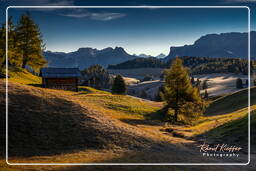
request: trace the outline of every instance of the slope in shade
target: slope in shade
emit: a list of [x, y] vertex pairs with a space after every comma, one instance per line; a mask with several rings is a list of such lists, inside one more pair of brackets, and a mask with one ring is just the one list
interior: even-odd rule
[[[51, 155], [72, 152], [83, 149], [95, 149], [112, 148], [116, 146], [129, 149], [131, 148], [136, 149], [149, 144], [149, 140], [126, 130], [124, 128], [116, 126], [111, 119], [109, 119], [94, 111], [91, 111], [70, 100], [58, 96], [55, 91], [51, 92], [40, 88], [35, 88], [18, 84], [9, 83], [9, 107], [8, 118], [9, 156], [22, 156]], [[5, 107], [5, 92], [4, 83], [2, 80], [1, 83], [0, 93], [1, 109], [3, 111]], [[1, 126], [4, 131], [4, 117], [1, 120]], [[3, 140], [5, 136], [5, 132], [1, 132], [1, 139]]]

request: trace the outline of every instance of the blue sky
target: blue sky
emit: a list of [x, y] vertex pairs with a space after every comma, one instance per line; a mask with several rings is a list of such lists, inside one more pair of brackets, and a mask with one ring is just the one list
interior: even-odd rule
[[[56, 51], [62, 51], [67, 52], [74, 51], [81, 47], [91, 47], [99, 49], [118, 46], [124, 47], [127, 52], [131, 54], [136, 54], [145, 53], [151, 55], [157, 55], [160, 53], [168, 54], [170, 46], [176, 46], [188, 44], [192, 44], [198, 38], [206, 34], [228, 32], [247, 32], [247, 8], [221, 9], [215, 9], [211, 8], [205, 9], [116, 9], [84, 9], [78, 8], [76, 9], [10, 9], [8, 14], [13, 16], [15, 21], [19, 18], [20, 14], [26, 11], [30, 11], [31, 15], [40, 27], [47, 50]], [[118, 1], [114, 0], [104, 1], [91, 0], [83, 1], [65, 0], [61, 1], [51, 0], [38, 0], [36, 1], [28, 0], [13, 1], [5, 1], [1, 9], [4, 11], [4, 7], [11, 5], [116, 5], [203, 5], [246, 5], [251, 7], [252, 13], [252, 20], [255, 18], [254, 15], [256, 0], [250, 0], [246, 2], [239, 0], [228, 0], [220, 1], [216, 0], [202, 1], [178, 1], [156, 0]], [[252, 29], [256, 28], [252, 21]], [[1, 19], [4, 23], [4, 15]]]

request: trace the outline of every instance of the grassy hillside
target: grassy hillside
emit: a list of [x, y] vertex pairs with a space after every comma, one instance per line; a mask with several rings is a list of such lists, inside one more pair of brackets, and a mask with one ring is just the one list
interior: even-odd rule
[[[8, 102], [9, 106], [9, 135], [13, 135], [9, 138], [10, 151], [10, 156], [14, 155], [23, 156], [46, 155], [63, 153], [81, 149], [97, 149], [106, 148], [109, 146], [120, 146], [124, 148], [130, 148], [143, 146], [147, 146], [148, 139], [135, 134], [131, 131], [116, 126], [111, 119], [102, 114], [103, 111], [107, 112], [107, 108], [117, 112], [121, 111], [130, 114], [143, 115], [153, 112], [159, 108], [153, 107], [137, 99], [126, 96], [116, 96], [96, 91], [89, 93], [80, 92], [75, 94], [76, 98], [71, 98], [74, 92], [69, 92], [58, 90], [51, 90], [40, 88], [36, 88], [20, 84], [16, 84], [9, 82], [9, 98]], [[1, 98], [1, 109], [5, 108], [4, 98]], [[87, 104], [83, 107], [77, 100], [79, 99]], [[4, 86], [1, 86], [0, 93], [4, 94], [5, 91]], [[97, 107], [102, 105], [106, 110]], [[97, 106], [92, 105], [97, 102]], [[1, 85], [4, 83], [1, 80]]]
[[13, 67], [9, 67], [9, 73], [8, 71], [9, 77], [9, 81], [17, 83], [25, 84], [30, 85], [40, 85], [42, 80], [41, 79], [41, 78], [32, 74], [25, 69]]
[[[213, 101], [207, 109], [205, 113], [208, 116], [215, 115], [224, 114], [236, 111], [242, 108], [244, 108], [248, 106], [248, 89], [244, 89], [240, 91], [220, 98]], [[251, 105], [255, 105], [256, 103], [256, 87], [252, 87], [254, 88], [251, 88]]]
[[[191, 126], [175, 125], [167, 125], [162, 122], [144, 119], [149, 115], [155, 113], [162, 107], [162, 103], [154, 102], [123, 95], [116, 95], [89, 87], [80, 87], [79, 92], [75, 92], [60, 90], [54, 90], [31, 86], [40, 82], [30, 78], [29, 73], [23, 72], [23, 76], [16, 75], [16, 80], [23, 80], [15, 82], [15, 80], [10, 81], [9, 88], [9, 148], [10, 162], [69, 162], [73, 163], [86, 162], [179, 162], [184, 161], [199, 162], [224, 162], [217, 159], [211, 158], [205, 158], [200, 155], [194, 144], [197, 140], [192, 138], [198, 135], [202, 135], [226, 123], [240, 119], [246, 116], [247, 109], [242, 107], [232, 113], [226, 113], [222, 115], [218, 115], [204, 116]], [[19, 170], [84, 170], [84, 167], [77, 167], [55, 166], [45, 168], [42, 166], [35, 167], [31, 166], [5, 166], [3, 158], [0, 161], [0, 169]], [[5, 97], [4, 80], [0, 80], [0, 107], [3, 111], [5, 107]], [[169, 168], [163, 166], [158, 170], [191, 170], [182, 166]], [[167, 128], [173, 128], [173, 132], [184, 134], [184, 138], [175, 137], [174, 134], [162, 131]], [[246, 161], [245, 158], [239, 158], [231, 162]], [[1, 140], [4, 140], [5, 132], [0, 132]], [[206, 168], [209, 170], [214, 170], [218, 169], [215, 166]], [[4, 130], [4, 121], [1, 117], [1, 125]], [[115, 168], [111, 167], [106, 170], [115, 170]], [[256, 109], [256, 104], [251, 108]], [[133, 169], [141, 169], [139, 166]], [[227, 168], [228, 171], [233, 168]]]
[[[248, 146], [248, 115], [245, 116], [239, 119], [228, 122], [209, 131], [199, 136], [200, 137], [204, 136], [211, 140], [211, 142], [218, 143], [224, 143], [240, 145], [243, 148], [242, 151], [247, 152]], [[251, 135], [255, 135], [256, 133], [256, 110], [254, 109], [251, 113]], [[251, 142], [252, 144], [256, 142], [256, 138], [255, 136], [251, 136]], [[252, 151], [255, 151], [255, 146], [252, 146]]]

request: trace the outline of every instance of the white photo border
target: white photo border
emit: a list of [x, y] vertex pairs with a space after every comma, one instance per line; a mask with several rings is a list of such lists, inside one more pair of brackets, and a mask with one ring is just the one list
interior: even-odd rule
[[247, 6], [8, 6], [6, 9], [6, 59], [8, 59], [8, 10], [12, 8], [12, 9], [17, 8], [59, 8], [57, 9], [66, 8], [120, 8], [126, 9], [131, 8], [135, 8], [139, 9], [148, 8], [182, 8], [217, 8], [246, 8], [248, 11], [248, 162], [244, 163], [10, 163], [8, 160], [8, 60], [6, 60], [6, 157], [6, 163], [9, 165], [149, 165], [153, 166], [154, 165], [187, 165], [248, 165], [250, 162], [251, 157], [250, 154], [251, 149], [250, 148], [250, 96], [251, 79], [250, 70], [250, 14], [251, 16], [250, 8]]

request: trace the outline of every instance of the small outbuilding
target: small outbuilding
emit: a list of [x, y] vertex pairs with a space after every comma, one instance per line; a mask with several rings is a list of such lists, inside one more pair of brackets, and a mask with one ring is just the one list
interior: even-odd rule
[[42, 85], [44, 88], [61, 89], [65, 90], [78, 91], [78, 83], [79, 79], [81, 76], [80, 70], [77, 68], [52, 68], [48, 67], [50, 68], [41, 68], [39, 77], [42, 77]]

